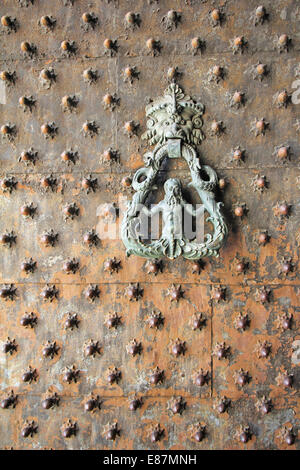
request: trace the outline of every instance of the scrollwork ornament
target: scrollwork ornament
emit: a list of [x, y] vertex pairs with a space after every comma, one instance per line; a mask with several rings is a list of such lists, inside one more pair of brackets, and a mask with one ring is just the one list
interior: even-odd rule
[[[145, 167], [138, 169], [135, 174], [132, 181], [132, 187], [135, 192], [123, 217], [121, 234], [128, 256], [132, 254], [147, 258], [158, 259], [164, 257], [174, 259], [180, 256], [194, 260], [209, 256], [218, 256], [220, 249], [227, 237], [228, 229], [221, 211], [222, 203], [215, 200], [215, 190], [218, 183], [218, 178], [216, 173], [210, 166], [201, 164], [195, 148], [204, 138], [202, 130], [202, 115], [205, 107], [199, 102], [195, 102], [190, 96], [184, 94], [183, 90], [175, 83], [170, 83], [163, 96], [146, 106], [147, 130], [141, 137], [151, 145], [155, 145], [154, 149], [144, 154]], [[192, 177], [189, 186], [196, 190], [202, 203], [202, 209], [196, 209], [184, 200], [182, 192], [182, 182], [177, 178], [168, 178], [164, 184], [164, 198], [149, 210], [145, 205], [152, 191], [156, 190], [157, 176], [163, 162], [166, 158], [183, 158], [187, 163]], [[211, 223], [214, 231], [206, 234], [203, 241], [199, 242], [195, 237], [191, 239], [183, 232], [182, 218], [176, 217], [176, 213], [185, 210], [197, 220], [203, 213], [203, 208], [208, 214], [206, 221]], [[161, 211], [163, 223], [160, 238], [148, 241], [143, 240], [139, 231], [141, 213], [149, 217]], [[180, 227], [177, 226], [180, 219]]]

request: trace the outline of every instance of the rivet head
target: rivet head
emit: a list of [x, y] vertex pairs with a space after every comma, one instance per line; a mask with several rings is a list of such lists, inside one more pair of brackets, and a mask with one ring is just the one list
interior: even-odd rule
[[71, 204], [67, 204], [63, 209], [63, 213], [65, 217], [66, 221], [68, 219], [72, 220], [77, 216], [79, 215], [79, 209], [76, 203], [69, 203]]
[[58, 291], [55, 286], [56, 285], [48, 285], [48, 284], [42, 289], [41, 294], [42, 299], [46, 302], [51, 302], [58, 297]]
[[26, 438], [30, 436], [31, 437], [33, 437], [34, 434], [37, 433], [38, 427], [33, 419], [32, 421], [26, 420], [23, 426], [21, 433], [22, 437]]
[[78, 328], [78, 326], [80, 322], [76, 313], [71, 313], [70, 311], [67, 315], [67, 317], [64, 324], [65, 325], [65, 329], [68, 329], [73, 330], [74, 328]]
[[99, 243], [99, 239], [94, 229], [88, 231], [84, 234], [83, 239], [84, 243], [89, 246], [95, 246]]
[[92, 394], [91, 394], [89, 399], [84, 403], [84, 410], [88, 412], [91, 412], [101, 408], [101, 401], [99, 395], [95, 396]]
[[58, 393], [54, 393], [48, 392], [46, 397], [42, 402], [42, 408], [47, 410], [56, 407], [54, 406], [59, 406], [60, 399], [57, 394]]
[[211, 15], [212, 19], [215, 21], [219, 21], [220, 19], [220, 10], [215, 8], [215, 9], [212, 10]]
[[225, 344], [227, 343], [223, 342], [217, 342], [213, 350], [213, 355], [217, 357], [218, 360], [225, 358], [229, 355], [230, 347]]
[[134, 397], [129, 399], [129, 410], [131, 411], [135, 411], [142, 406], [142, 399], [135, 396]]
[[200, 47], [201, 43], [201, 41], [199, 37], [194, 37], [191, 41], [191, 45], [193, 49], [198, 49]]
[[277, 156], [281, 159], [287, 159], [289, 152], [289, 151], [288, 147], [284, 146], [283, 146], [279, 148], [277, 152]]
[[91, 302], [94, 302], [96, 298], [99, 298], [100, 292], [99, 287], [96, 285], [92, 285], [90, 284], [85, 291], [84, 296], [85, 294], [85, 298]]
[[125, 290], [125, 294], [129, 300], [130, 301], [138, 301], [143, 295], [143, 290], [139, 285], [139, 283], [132, 283], [127, 286]]
[[283, 34], [279, 36], [278, 42], [282, 45], [286, 45], [288, 42], [288, 38], [287, 34]]
[[116, 421], [115, 423], [111, 424], [112, 423], [108, 423], [105, 427], [104, 433], [103, 433], [107, 441], [108, 440], [115, 440], [117, 436], [121, 435], [120, 434], [120, 430]]
[[20, 321], [20, 325], [26, 328], [27, 327], [33, 328], [37, 323], [37, 316], [32, 312], [28, 313], [26, 313], [21, 317]]
[[181, 340], [182, 339], [178, 338], [177, 339], [172, 341], [170, 345], [170, 350], [171, 354], [177, 357], [181, 355], [185, 355], [186, 349], [186, 342]]
[[238, 217], [242, 217], [244, 215], [244, 211], [242, 206], [237, 206], [234, 211], [235, 215]]
[[113, 383], [118, 383], [121, 378], [121, 371], [120, 371], [116, 368], [109, 368], [108, 371], [107, 376], [107, 380], [110, 385], [115, 384]]
[[155, 385], [156, 385], [163, 382], [164, 380], [164, 371], [162, 370], [157, 366], [152, 370], [150, 375], [149, 378], [150, 384]]
[[160, 441], [164, 435], [164, 429], [160, 427], [160, 424], [158, 424], [151, 428], [150, 434], [150, 438], [151, 442], [155, 443], [156, 442]]
[[98, 353], [99, 355], [101, 354], [101, 350], [99, 342], [91, 339], [87, 341], [84, 346], [84, 355], [87, 357], [92, 357], [94, 358]]
[[31, 50], [31, 47], [29, 42], [25, 41], [21, 43], [21, 49], [23, 52], [27, 52]]
[[239, 369], [239, 370], [234, 373], [234, 376], [235, 382], [238, 386], [243, 387], [250, 381], [250, 377], [248, 371], [246, 371], [242, 368]]
[[194, 381], [196, 386], [202, 387], [207, 384], [209, 379], [209, 375], [208, 371], [204, 371], [202, 368], [195, 374], [194, 375]]
[[4, 233], [0, 234], [0, 244], [2, 245], [6, 245], [9, 247], [11, 247], [16, 241], [17, 237], [13, 231], [7, 231]]
[[135, 356], [141, 354], [142, 349], [142, 345], [141, 342], [140, 342], [135, 339], [132, 339], [126, 347], [127, 353], [134, 357]]
[[157, 42], [154, 38], [150, 38], [146, 41], [146, 45], [149, 50], [154, 50], [157, 46]]
[[21, 264], [21, 271], [25, 272], [27, 274], [32, 273], [35, 271], [37, 262], [35, 261], [31, 258], [24, 260]]
[[59, 347], [54, 340], [53, 342], [47, 341], [46, 345], [44, 346], [42, 350], [42, 354], [44, 358], [49, 358], [53, 359], [55, 355], [57, 355], [60, 348]]
[[0, 402], [0, 406], [2, 409], [15, 408], [17, 401], [18, 396], [14, 394], [13, 390], [11, 390], [11, 391], [7, 396], [7, 397]]
[[79, 261], [76, 259], [74, 258], [66, 260], [63, 264], [63, 270], [68, 274], [74, 274], [78, 271], [79, 267]]
[[65, 423], [64, 423], [61, 429], [62, 435], [65, 438], [71, 438], [71, 437], [76, 435], [78, 430], [78, 427], [76, 422], [74, 422], [70, 419]]
[[109, 329], [113, 328], [117, 328], [121, 323], [121, 318], [123, 318], [116, 313], [118, 312], [115, 312], [111, 313], [106, 317], [105, 324]]
[[13, 83], [15, 79], [15, 73], [12, 73], [6, 70], [2, 71], [0, 71], [0, 79], [5, 82], [9, 83]]
[[22, 381], [26, 383], [30, 383], [37, 380], [37, 373], [36, 369], [35, 369], [30, 366], [26, 369], [22, 376]]
[[215, 65], [217, 66], [214, 66], [212, 70], [213, 74], [217, 77], [220, 77], [221, 76], [223, 72], [223, 68], [221, 66]]
[[2, 351], [3, 353], [12, 355], [17, 349], [18, 347], [15, 339], [12, 339], [8, 337], [6, 341], [3, 343], [2, 347]]

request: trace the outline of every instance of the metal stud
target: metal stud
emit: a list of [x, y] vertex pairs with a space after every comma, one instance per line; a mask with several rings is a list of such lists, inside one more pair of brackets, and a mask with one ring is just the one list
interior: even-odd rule
[[246, 330], [250, 323], [249, 317], [247, 313], [244, 314], [240, 312], [234, 320], [234, 325], [236, 329], [242, 332]]
[[138, 135], [139, 127], [140, 127], [139, 123], [136, 122], [132, 120], [130, 121], [125, 122], [124, 127], [124, 133], [130, 138], [131, 138], [135, 135]]
[[56, 19], [54, 18], [50, 15], [44, 15], [39, 19], [38, 23], [42, 30], [43, 31], [47, 33], [53, 30], [56, 24]]
[[142, 398], [135, 395], [134, 396], [129, 398], [129, 410], [131, 411], [135, 411], [142, 406], [143, 402]]
[[38, 376], [37, 371], [35, 368], [33, 368], [29, 365], [27, 369], [24, 372], [22, 376], [22, 381], [26, 383], [30, 383], [30, 384], [34, 381], [36, 381]]
[[264, 6], [260, 5], [261, 6], [256, 7], [255, 11], [252, 13], [251, 18], [255, 26], [263, 24], [267, 19], [268, 17], [268, 15]]
[[172, 284], [170, 288], [168, 289], [167, 294], [170, 298], [171, 302], [175, 301], [178, 302], [184, 296], [184, 292], [181, 287], [181, 285], [178, 285]]
[[18, 23], [16, 18], [7, 15], [3, 15], [1, 18], [1, 24], [3, 27], [3, 31], [9, 34], [12, 32], [16, 32], [18, 27]]
[[114, 441], [120, 434], [121, 431], [120, 430], [117, 422], [113, 422], [115, 423], [109, 423], [105, 426], [103, 434], [106, 439], [106, 440], [110, 440]]
[[140, 26], [141, 22], [140, 14], [139, 13], [135, 13], [130, 11], [131, 12], [127, 12], [124, 18], [124, 21], [125, 29], [132, 30], [134, 30]]
[[11, 86], [15, 84], [17, 77], [16, 72], [14, 71], [12, 72], [8, 70], [2, 70], [4, 71], [0, 71], [0, 78], [6, 85], [7, 86]]
[[84, 135], [84, 137], [88, 137], [93, 138], [97, 135], [99, 131], [99, 127], [95, 121], [85, 121], [82, 126], [82, 131]]
[[51, 341], [47, 341], [42, 350], [42, 354], [44, 358], [48, 358], [53, 359], [54, 357], [54, 356], [58, 355], [59, 347], [54, 340], [52, 343]]
[[267, 288], [264, 286], [261, 288], [257, 289], [255, 295], [255, 299], [256, 301], [261, 303], [264, 304], [268, 303], [270, 301], [271, 289]]
[[106, 38], [103, 43], [105, 54], [111, 57], [115, 56], [117, 52], [119, 47], [117, 41], [118, 40], [113, 40], [109, 38]]
[[40, 237], [40, 242], [46, 247], [54, 247], [57, 242], [58, 238], [58, 233], [54, 232], [53, 228], [49, 230], [44, 232]]
[[32, 58], [37, 54], [37, 50], [36, 46], [32, 43], [30, 43], [27, 41], [23, 41], [20, 46], [21, 52], [23, 53], [24, 57]]
[[96, 358], [94, 357], [98, 354], [99, 356], [101, 353], [101, 348], [99, 342], [100, 341], [95, 341], [91, 339], [89, 339], [84, 345], [84, 355], [87, 357], [91, 357]]
[[163, 428], [161, 428], [160, 424], [156, 424], [155, 426], [151, 427], [149, 435], [150, 437], [151, 442], [154, 443], [160, 441], [163, 437], [165, 432]]
[[282, 386], [286, 388], [292, 388], [293, 386], [294, 378], [294, 374], [287, 372], [287, 370], [283, 370], [285, 371], [280, 372], [277, 377], [276, 380], [278, 386]]
[[53, 122], [49, 122], [42, 124], [41, 128], [41, 132], [45, 138], [46, 139], [54, 139], [54, 138], [58, 133], [58, 128], [55, 123], [55, 122], [51, 121]]
[[212, 300], [216, 301], [218, 304], [221, 300], [225, 300], [226, 296], [226, 288], [219, 285], [214, 288], [212, 292]]
[[84, 81], [90, 85], [94, 83], [99, 79], [97, 70], [90, 68], [86, 69], [85, 69], [82, 74]]
[[80, 375], [80, 370], [77, 369], [75, 365], [73, 365], [65, 368], [65, 372], [63, 377], [63, 381], [69, 383], [67, 384], [73, 383], [71, 382], [77, 383], [78, 380]]
[[149, 316], [147, 317], [146, 322], [150, 328], [160, 329], [161, 325], [162, 327], [164, 323], [164, 318], [161, 313], [162, 312], [158, 311], [153, 310]]
[[181, 415], [185, 409], [186, 407], [186, 402], [182, 396], [177, 396], [179, 397], [172, 397], [172, 398], [168, 403], [168, 408], [174, 415], [177, 414]]
[[134, 82], [134, 81], [139, 79], [140, 72], [138, 70], [136, 66], [127, 66], [122, 72], [123, 79], [125, 83], [129, 83], [131, 86]]
[[116, 328], [121, 324], [121, 316], [119, 316], [117, 312], [113, 312], [113, 313], [108, 314], [106, 318], [104, 323], [109, 329]]
[[162, 17], [161, 23], [163, 24], [165, 31], [172, 31], [177, 28], [177, 27], [181, 20], [181, 14], [178, 12], [174, 10], [169, 10], [166, 15]]
[[138, 301], [143, 295], [143, 290], [139, 285], [139, 283], [130, 283], [125, 289], [125, 294], [129, 300], [130, 301]]
[[291, 46], [291, 42], [292, 42], [288, 35], [284, 33], [279, 36], [276, 36], [274, 39], [274, 45], [280, 53], [285, 52], [287, 53], [289, 50]]
[[53, 68], [52, 67], [48, 67], [43, 69], [42, 69], [39, 76], [40, 82], [43, 88], [48, 89], [49, 89], [56, 80], [56, 74]]
[[155, 276], [160, 272], [162, 272], [162, 261], [160, 260], [148, 260], [145, 265], [145, 267], [147, 274], [152, 274]]
[[120, 98], [118, 98], [116, 94], [111, 94], [107, 93], [109, 94], [104, 95], [102, 101], [103, 106], [105, 110], [107, 110], [114, 111], [117, 105], [118, 107], [120, 103]]
[[2, 352], [6, 354], [12, 355], [13, 353], [17, 351], [18, 346], [15, 339], [11, 339], [10, 337], [7, 337], [6, 341], [3, 343], [2, 348]]
[[104, 267], [104, 271], [110, 273], [111, 275], [115, 272], [118, 272], [121, 267], [121, 261], [116, 259], [115, 257], [111, 258], [106, 259], [103, 265]]
[[160, 384], [164, 381], [165, 377], [165, 375], [164, 370], [161, 370], [157, 365], [155, 368], [151, 370], [149, 377], [149, 381], [151, 385], [156, 385]]
[[83, 242], [90, 247], [95, 246], [97, 246], [99, 243], [99, 238], [97, 234], [94, 229], [93, 229], [86, 231], [83, 237]]
[[71, 149], [70, 149], [62, 152], [61, 157], [62, 161], [63, 161], [69, 165], [72, 163], [74, 165], [79, 158], [78, 152]]
[[197, 55], [198, 53], [202, 54], [202, 53], [205, 49], [206, 45], [204, 40], [203, 40], [199, 37], [195, 37], [191, 39], [190, 43], [187, 47], [193, 55]]
[[193, 425], [189, 428], [190, 433], [190, 437], [198, 443], [203, 441], [202, 440], [205, 438], [207, 432], [206, 425], [202, 423], [198, 423]]
[[26, 166], [31, 164], [34, 165], [35, 165], [36, 161], [38, 158], [38, 152], [36, 151], [31, 147], [27, 151], [23, 151], [18, 159], [18, 161], [24, 163]]
[[161, 43], [160, 41], [153, 38], [149, 38], [146, 42], [146, 46], [148, 53], [154, 57], [158, 56], [160, 54], [162, 47]]
[[52, 409], [59, 406], [60, 399], [56, 392], [54, 392], [48, 391], [44, 399], [43, 399], [41, 404], [43, 409], [48, 410], [48, 409]]
[[24, 95], [19, 98], [19, 106], [22, 108], [24, 112], [28, 111], [32, 112], [33, 109], [36, 103], [36, 100], [30, 95], [26, 96]]
[[70, 57], [75, 55], [77, 51], [77, 46], [75, 42], [76, 41], [63, 40], [65, 41], [62, 41], [60, 46], [62, 53], [63, 56]]
[[18, 395], [15, 395], [12, 389], [9, 394], [0, 402], [0, 406], [2, 409], [15, 408], [17, 401]]
[[224, 121], [221, 121], [213, 120], [210, 127], [210, 135], [213, 136], [219, 137], [226, 132], [225, 131], [226, 128], [223, 122]]
[[142, 343], [138, 341], [134, 338], [128, 343], [126, 347], [127, 353], [134, 357], [137, 355], [140, 355], [142, 350]]
[[67, 314], [67, 318], [65, 320], [64, 325], [65, 329], [73, 330], [74, 328], [78, 328], [80, 321], [78, 318], [78, 315], [75, 313], [68, 312]]
[[231, 403], [231, 400], [225, 396], [221, 396], [223, 397], [216, 399], [214, 406], [215, 410], [219, 413], [222, 414], [229, 410], [228, 409]]
[[48, 284], [42, 289], [41, 294], [42, 299], [46, 302], [50, 302], [50, 303], [54, 300], [58, 298], [58, 294], [59, 292], [56, 287], [55, 285], [50, 285]]
[[272, 411], [272, 407], [273, 409], [272, 400], [263, 395], [260, 399], [258, 399], [255, 405], [257, 410], [261, 415], [265, 415]]
[[30, 312], [30, 313], [25, 312], [25, 314], [21, 317], [20, 322], [21, 326], [25, 327], [26, 328], [34, 328], [34, 327], [37, 323], [37, 317], [35, 313], [34, 312]]
[[214, 347], [212, 355], [217, 357], [218, 360], [228, 357], [230, 352], [230, 347], [225, 344], [227, 343], [223, 342], [217, 342]]
[[68, 205], [67, 203], [63, 209], [64, 219], [67, 220], [72, 220], [76, 217], [79, 216], [80, 211], [79, 208], [76, 203], [69, 203]]
[[75, 95], [64, 95], [61, 101], [61, 105], [64, 112], [68, 112], [73, 113], [71, 112], [76, 112], [79, 101], [78, 97]]
[[202, 387], [208, 384], [209, 380], [209, 371], [205, 370], [202, 368], [200, 368], [197, 372], [193, 374], [193, 379], [196, 386]]
[[36, 432], [37, 434], [38, 427], [34, 420], [26, 420], [24, 424], [22, 429], [21, 434], [23, 438], [32, 437], [33, 437]]
[[284, 331], [288, 330], [292, 328], [293, 319], [293, 315], [291, 313], [285, 312], [277, 316], [276, 323], [276, 327], [282, 331]]
[[233, 39], [230, 40], [230, 46], [233, 52], [233, 54], [238, 54], [236, 53], [243, 54], [247, 47], [247, 42], [244, 36], [238, 36]]
[[62, 425], [61, 429], [62, 435], [65, 438], [71, 438], [72, 436], [76, 436], [76, 435], [78, 431], [78, 424], [70, 419], [69, 419]]
[[171, 341], [170, 346], [170, 353], [177, 358], [178, 356], [183, 355], [184, 357], [187, 348], [186, 346], [186, 342], [181, 340], [182, 339], [178, 338], [176, 339]]
[[27, 258], [29, 259], [25, 259], [21, 264], [21, 271], [22, 271], [26, 274], [34, 273], [36, 269], [37, 264], [38, 263], [31, 258]]
[[9, 122], [7, 122], [7, 123], [1, 126], [0, 130], [2, 137], [3, 140], [7, 140], [9, 142], [13, 142], [16, 136], [17, 132], [17, 130], [16, 125]]
[[114, 384], [114, 383], [118, 384], [118, 383], [121, 379], [121, 371], [114, 367], [110, 367], [107, 372], [107, 380], [110, 385]]
[[57, 186], [57, 180], [52, 174], [48, 174], [50, 175], [43, 176], [40, 181], [40, 185], [42, 190], [45, 192], [50, 191], [54, 192]]
[[1, 180], [1, 188], [3, 192], [7, 192], [12, 193], [12, 191], [16, 189], [17, 185], [17, 182], [16, 182], [14, 177], [6, 177]]
[[270, 355], [272, 347], [272, 344], [269, 342], [265, 340], [261, 341], [259, 340], [256, 345], [254, 350], [257, 354], [258, 358], [266, 358]]
[[101, 407], [102, 402], [99, 395], [93, 395], [93, 393], [91, 393], [89, 397], [85, 402], [84, 405], [84, 409], [86, 412], [90, 412], [94, 413], [98, 410], [102, 408]]
[[14, 286], [13, 284], [5, 284], [0, 290], [0, 297], [1, 299], [6, 301], [11, 300], [11, 301], [15, 300], [15, 299], [17, 295], [17, 290]]
[[95, 28], [98, 23], [98, 17], [92, 12], [86, 12], [82, 14], [81, 21], [82, 21], [81, 26], [84, 31], [87, 32], [87, 31], [95, 29]]
[[251, 440], [252, 434], [249, 426], [247, 425], [245, 426], [240, 426], [236, 432], [235, 434], [235, 438], [244, 444], [248, 443], [249, 440]]
[[100, 292], [99, 287], [96, 285], [90, 284], [87, 288], [84, 293], [85, 297], [88, 301], [93, 302], [98, 298], [99, 298]]
[[280, 431], [278, 435], [282, 442], [290, 446], [294, 444], [296, 439], [296, 432], [292, 426], [284, 426]]
[[241, 368], [237, 371], [235, 371], [233, 375], [235, 382], [239, 387], [243, 387], [247, 384], [248, 384], [250, 380], [250, 376], [248, 371], [246, 371], [242, 368]]

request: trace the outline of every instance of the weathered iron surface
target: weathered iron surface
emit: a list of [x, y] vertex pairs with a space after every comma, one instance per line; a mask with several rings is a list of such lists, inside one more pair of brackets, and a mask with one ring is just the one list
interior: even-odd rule
[[[1, 24], [1, 88], [1, 144], [0, 371], [1, 387], [0, 432], [2, 448], [31, 449], [198, 449], [299, 449], [299, 278], [299, 104], [281, 94], [285, 89], [289, 97], [296, 89], [292, 82], [299, 79], [299, 4], [291, 0], [264, 0], [265, 14], [256, 13], [257, 2], [166, 1], [134, 2], [134, 15], [126, 15], [133, 7], [131, 1], [46, 1], [4, 0], [0, 6]], [[144, 109], [150, 100], [161, 94], [174, 77], [182, 88], [205, 105], [203, 132], [206, 137], [199, 149], [200, 157], [216, 170], [221, 181], [219, 199], [225, 202], [225, 216], [230, 225], [229, 237], [218, 259], [205, 259], [200, 265], [180, 259], [163, 261], [155, 268], [139, 257], [127, 258], [122, 241], [94, 237], [102, 218], [114, 219], [111, 204], [118, 208], [121, 197], [133, 198], [129, 179], [142, 164], [146, 146], [139, 137], [146, 129]], [[159, 173], [162, 182], [178, 175], [186, 186], [190, 177], [188, 167], [177, 159]], [[97, 402], [89, 412], [91, 398]], [[141, 398], [136, 410], [132, 402]], [[214, 9], [221, 8], [219, 18]]]

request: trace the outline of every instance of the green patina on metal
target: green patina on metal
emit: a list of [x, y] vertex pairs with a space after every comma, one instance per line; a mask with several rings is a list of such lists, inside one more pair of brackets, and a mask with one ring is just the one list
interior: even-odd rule
[[[133, 254], [147, 258], [158, 258], [165, 257], [172, 259], [182, 256], [193, 260], [208, 256], [218, 256], [221, 247], [226, 239], [228, 229], [221, 211], [222, 203], [215, 200], [215, 190], [218, 180], [216, 173], [210, 166], [201, 165], [195, 148], [204, 138], [202, 131], [202, 115], [205, 107], [199, 102], [195, 103], [177, 84], [173, 83], [168, 86], [163, 96], [157, 99], [146, 107], [147, 123], [148, 130], [141, 137], [156, 147], [152, 151], [144, 154], [145, 167], [139, 169], [135, 173], [132, 184], [133, 188], [136, 192], [128, 206], [122, 222], [122, 238], [127, 250], [127, 256]], [[151, 192], [158, 188], [155, 185], [158, 173], [165, 158], [184, 158], [188, 164], [191, 176], [190, 186], [196, 190], [204, 207], [208, 214], [207, 220], [213, 225], [213, 233], [206, 234], [204, 241], [200, 243], [193, 239], [188, 239], [184, 234], [178, 235], [176, 212], [188, 206], [182, 195], [182, 186], [180, 180], [176, 178], [169, 178], [164, 185], [165, 195], [162, 201], [150, 210], [145, 208], [144, 204]], [[162, 232], [159, 239], [148, 243], [143, 241], [138, 231], [141, 208], [149, 216], [158, 212], [162, 212], [163, 224]], [[194, 208], [189, 212], [197, 218], [198, 213]]]

